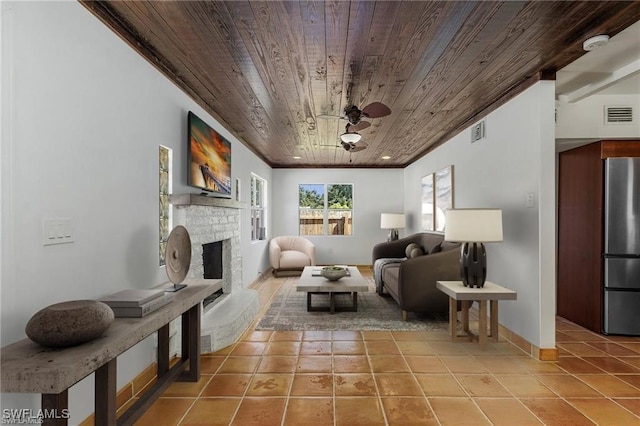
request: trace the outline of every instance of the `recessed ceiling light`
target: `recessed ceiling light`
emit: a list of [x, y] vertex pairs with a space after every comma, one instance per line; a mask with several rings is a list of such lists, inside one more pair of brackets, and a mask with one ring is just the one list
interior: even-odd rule
[[293, 156], [293, 159], [301, 159], [301, 157], [299, 156]]
[[381, 159], [386, 160], [392, 159], [391, 158], [391, 157], [387, 155], [383, 156], [382, 155]]

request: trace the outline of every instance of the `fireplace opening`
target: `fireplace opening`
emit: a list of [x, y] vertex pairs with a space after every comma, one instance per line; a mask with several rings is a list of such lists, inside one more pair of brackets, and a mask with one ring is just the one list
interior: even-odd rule
[[[203, 251], [202, 255], [203, 259], [204, 279], [223, 279], [223, 241], [218, 241], [216, 242], [208, 243], [202, 245]], [[222, 288], [203, 300], [203, 307], [205, 307], [213, 302], [223, 294], [223, 290]]]

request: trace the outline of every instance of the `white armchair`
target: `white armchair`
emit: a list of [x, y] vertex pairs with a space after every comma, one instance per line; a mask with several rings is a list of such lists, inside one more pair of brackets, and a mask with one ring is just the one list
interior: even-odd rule
[[306, 266], [316, 266], [316, 249], [314, 244], [306, 238], [297, 236], [279, 236], [271, 239], [269, 249], [269, 254], [270, 262], [274, 275], [283, 270], [302, 270]]

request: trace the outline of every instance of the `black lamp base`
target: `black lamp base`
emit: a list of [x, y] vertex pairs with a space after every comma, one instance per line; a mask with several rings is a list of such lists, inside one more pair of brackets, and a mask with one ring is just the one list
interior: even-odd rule
[[483, 243], [471, 243], [467, 242], [461, 246], [460, 269], [461, 276], [464, 286], [482, 288], [484, 285], [486, 278], [486, 252]]

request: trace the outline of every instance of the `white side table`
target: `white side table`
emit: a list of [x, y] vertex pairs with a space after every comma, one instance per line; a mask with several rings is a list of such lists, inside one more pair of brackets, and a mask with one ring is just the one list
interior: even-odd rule
[[[479, 343], [482, 347], [486, 346], [488, 338], [487, 333], [487, 301], [490, 301], [490, 336], [493, 341], [498, 341], [498, 300], [517, 300], [517, 294], [515, 291], [502, 287], [486, 280], [483, 288], [477, 288], [465, 287], [462, 281], [437, 281], [437, 288], [449, 296], [449, 317], [451, 338], [453, 342], [472, 339], [476, 336], [469, 329], [469, 309], [473, 301], [478, 301], [479, 305], [479, 327], [477, 338]], [[463, 329], [466, 335], [462, 336], [458, 336], [457, 329], [457, 301], [462, 301], [462, 317]]]

